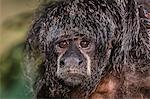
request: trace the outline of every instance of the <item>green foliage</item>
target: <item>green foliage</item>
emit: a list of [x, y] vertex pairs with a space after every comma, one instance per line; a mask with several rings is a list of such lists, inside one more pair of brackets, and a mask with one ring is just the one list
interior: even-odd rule
[[1, 86], [0, 84], [1, 92], [0, 97], [2, 97], [2, 99], [25, 99], [25, 98], [29, 99], [29, 93], [26, 88], [24, 79], [22, 78], [23, 76], [21, 68], [21, 63], [23, 59], [23, 48], [24, 46], [22, 42], [21, 44], [17, 45], [10, 49], [10, 51], [6, 54], [8, 55], [4, 54], [6, 55], [1, 57], [3, 58], [0, 60], [0, 70], [1, 74], [0, 79]]
[[19, 78], [17, 74], [20, 73], [20, 69], [21, 71], [20, 66], [21, 57], [22, 49], [22, 45], [18, 45], [9, 50], [6, 56], [6, 53], [4, 57], [3, 55], [0, 61], [0, 67], [1, 77], [0, 75], [2, 87], [5, 89], [7, 89], [7, 87], [10, 88], [10, 86], [8, 86], [12, 84], [9, 84], [15, 81]]

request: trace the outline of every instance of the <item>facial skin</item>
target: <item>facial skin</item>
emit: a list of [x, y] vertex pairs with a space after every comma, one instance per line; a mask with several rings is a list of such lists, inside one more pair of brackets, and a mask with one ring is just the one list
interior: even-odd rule
[[80, 84], [86, 79], [91, 77], [91, 57], [93, 57], [93, 55], [95, 48], [95, 43], [93, 39], [88, 37], [84, 35], [64, 35], [59, 38], [58, 39], [55, 43], [55, 50], [58, 56], [57, 63], [57, 70], [56, 74], [58, 78], [62, 79], [67, 85], [75, 86]]

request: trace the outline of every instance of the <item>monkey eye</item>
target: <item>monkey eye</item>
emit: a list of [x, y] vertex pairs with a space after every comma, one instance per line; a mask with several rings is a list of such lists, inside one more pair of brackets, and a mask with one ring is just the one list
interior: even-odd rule
[[59, 42], [58, 46], [61, 48], [64, 48], [68, 47], [68, 42], [66, 41], [63, 41]]
[[90, 42], [86, 40], [84, 40], [80, 42], [80, 46], [83, 48], [87, 48], [88, 47]]

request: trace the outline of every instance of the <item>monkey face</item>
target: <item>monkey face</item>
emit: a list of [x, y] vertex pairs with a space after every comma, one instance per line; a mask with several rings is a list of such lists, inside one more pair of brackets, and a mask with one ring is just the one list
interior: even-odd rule
[[56, 74], [58, 78], [62, 79], [67, 85], [71, 85], [72, 86], [81, 84], [83, 81], [91, 76], [91, 57], [93, 56], [92, 53], [93, 53], [95, 48], [95, 44], [92, 39], [87, 37], [84, 35], [78, 35], [74, 36], [66, 35], [68, 36], [64, 35], [66, 36], [61, 36], [56, 42], [55, 48], [57, 55], [58, 53], [57, 66], [57, 70]]

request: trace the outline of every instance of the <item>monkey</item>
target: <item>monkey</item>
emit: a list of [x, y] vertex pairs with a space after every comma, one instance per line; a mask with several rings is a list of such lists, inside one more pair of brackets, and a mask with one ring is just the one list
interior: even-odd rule
[[40, 10], [35, 14], [35, 18], [32, 24], [27, 37], [25, 48], [26, 53], [25, 60], [24, 72], [28, 82], [30, 83], [30, 87], [32, 88], [33, 96], [38, 99], [57, 99], [55, 98], [62, 99], [60, 98], [69, 99], [115, 99], [138, 98], [142, 99], [145, 98], [150, 98], [150, 38], [146, 29], [140, 21], [139, 12], [137, 4], [134, 0], [61, 0], [48, 3], [41, 5]]

